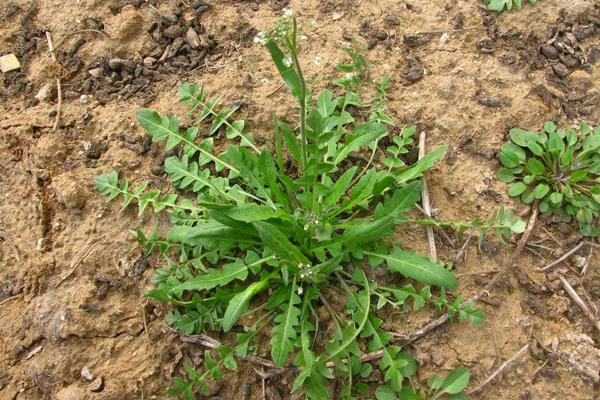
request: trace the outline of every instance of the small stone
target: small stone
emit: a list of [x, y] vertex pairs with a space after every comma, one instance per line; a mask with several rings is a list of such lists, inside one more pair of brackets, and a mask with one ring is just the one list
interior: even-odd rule
[[154, 165], [151, 169], [151, 173], [156, 176], [162, 176], [164, 173], [164, 169], [162, 165]]
[[182, 28], [178, 25], [172, 25], [163, 31], [163, 35], [168, 38], [173, 39], [174, 39], [181, 36], [182, 32]]
[[84, 366], [81, 371], [81, 376], [85, 379], [89, 381], [93, 381], [94, 380], [94, 376], [93, 375], [90, 371], [87, 366]]
[[0, 57], [0, 69], [2, 73], [6, 73], [11, 71], [16, 70], [21, 68], [21, 65], [19, 61], [14, 53], [10, 53]]
[[441, 353], [433, 353], [432, 357], [432, 361], [437, 367], [441, 367], [442, 366], [444, 362], [444, 358]]
[[127, 60], [118, 58], [113, 58], [108, 61], [108, 65], [111, 70], [116, 71], [120, 71], [125, 70], [129, 72], [134, 72], [136, 67], [134, 62], [132, 61]]
[[570, 68], [577, 66], [579, 64], [579, 60], [577, 58], [570, 54], [560, 54], [559, 57], [561, 63]]
[[49, 239], [45, 237], [46, 238], [40, 238], [37, 240], [36, 247], [36, 251], [42, 253], [46, 251], [48, 247], [48, 243]]
[[178, 21], [178, 16], [171, 12], [168, 12], [163, 15], [164, 20], [170, 24], [176, 24]]
[[334, 13], [332, 16], [332, 20], [336, 21], [341, 19], [343, 18], [343, 14], [339, 13]]
[[600, 48], [596, 46], [592, 46], [588, 52], [587, 59], [588, 57], [588, 62], [593, 65], [597, 63], [600, 58]]
[[80, 103], [83, 104], [87, 104], [89, 100], [89, 97], [86, 95], [81, 95], [80, 98]]
[[97, 79], [101, 78], [103, 75], [103, 69], [101, 68], [93, 68], [88, 71], [89, 75]]
[[387, 32], [383, 31], [378, 31], [375, 36], [378, 40], [382, 41], [388, 38], [388, 36]]
[[386, 18], [386, 24], [393, 27], [398, 26], [401, 24], [400, 18], [396, 15], [388, 15]]
[[546, 57], [550, 59], [557, 59], [559, 55], [559, 52], [554, 46], [545, 44], [547, 45], [543, 45], [540, 49], [541, 53]]
[[451, 77], [449, 77], [443, 81], [437, 86], [438, 92], [440, 95], [446, 99], [449, 99], [453, 97], [454, 91], [454, 79]]
[[562, 78], [566, 77], [569, 73], [569, 71], [567, 67], [563, 64], [561, 63], [557, 63], [552, 66], [552, 69], [556, 75]]
[[47, 101], [51, 99], [53, 85], [49, 83], [46, 83], [46, 84], [42, 86], [35, 96], [36, 99], [40, 101]]
[[258, 3], [254, 2], [252, 2], [249, 6], [252, 11], [257, 11], [259, 10], [259, 6]]
[[200, 47], [201, 45], [201, 39], [193, 28], [189, 28], [186, 33], [185, 39], [188, 44], [189, 44], [191, 48], [196, 49]]
[[479, 45], [481, 52], [486, 53], [492, 53], [494, 50], [495, 46], [494, 41], [490, 38], [484, 38], [486, 39], [482, 39], [479, 43]]
[[447, 32], [446, 32], [442, 34], [439, 41], [441, 45], [442, 44], [446, 44], [449, 40], [449, 36]]
[[144, 66], [145, 66], [148, 68], [154, 68], [156, 64], [157, 60], [156, 58], [152, 57], [145, 57], [143, 61]]
[[[80, 210], [84, 208], [87, 200], [87, 195], [84, 189], [77, 182], [71, 174], [67, 173], [58, 176], [53, 179], [52, 186], [58, 202], [63, 205], [68, 209], [75, 210]], [[84, 372], [82, 369], [82, 375]]]

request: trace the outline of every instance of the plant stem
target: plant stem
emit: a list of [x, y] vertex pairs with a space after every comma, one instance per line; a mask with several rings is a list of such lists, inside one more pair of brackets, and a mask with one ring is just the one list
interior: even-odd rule
[[292, 60], [300, 81], [300, 110], [301, 108], [300, 123], [301, 149], [302, 157], [302, 166], [303, 172], [306, 167], [307, 161], [307, 148], [306, 125], [306, 84], [299, 61], [297, 51], [295, 45], [290, 42], [288, 37], [286, 41], [291, 54]]

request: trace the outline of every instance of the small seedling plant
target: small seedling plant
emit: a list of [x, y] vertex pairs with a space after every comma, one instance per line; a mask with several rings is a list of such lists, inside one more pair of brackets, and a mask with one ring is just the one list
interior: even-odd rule
[[[493, 11], [500, 12], [504, 11], [505, 9], [509, 11], [512, 10], [513, 6], [518, 9], [521, 9], [523, 0], [485, 0], [485, 4], [487, 5], [489, 9]], [[536, 4], [538, 0], [528, 0], [529, 3]]]
[[[256, 40], [264, 44], [300, 111], [296, 123], [286, 122], [273, 115], [273, 146], [260, 149], [246, 130], [244, 120], [231, 120], [236, 108], [224, 108], [197, 85], [182, 84], [178, 92], [179, 99], [189, 107], [190, 126], [183, 129], [176, 115], [161, 115], [147, 108], [137, 111], [137, 120], [155, 142], [166, 142], [167, 150], [177, 149], [177, 155], [167, 158], [163, 164], [172, 184], [184, 194], [166, 194], [147, 188], [147, 182], [133, 188], [115, 172], [97, 177], [97, 188], [109, 199], [124, 197], [123, 209], [136, 201], [141, 215], [148, 207], [169, 213], [172, 226], [165, 238], [136, 231], [135, 235], [149, 253], [156, 251], [166, 262], [154, 277], [155, 288], [148, 293], [151, 298], [174, 305], [166, 321], [186, 334], [221, 331], [233, 346], [221, 345], [216, 353], [206, 352], [202, 371], [186, 364], [187, 379], [177, 378], [169, 394], [188, 399], [208, 390], [207, 379], [223, 379], [223, 368], [236, 369], [236, 360], [258, 352], [257, 337], [268, 332], [270, 344], [270, 357], [274, 366], [292, 368], [297, 372], [291, 390], [298, 395], [318, 400], [331, 398], [329, 381], [340, 377], [345, 383], [338, 395], [351, 400], [373, 389], [362, 381], [377, 367], [382, 373], [381, 383], [375, 390], [376, 399], [464, 399], [461, 393], [469, 378], [468, 371], [459, 369], [444, 378], [434, 377], [426, 390], [415, 381], [416, 361], [392, 341], [392, 334], [386, 331], [377, 311], [385, 307], [401, 311], [422, 308], [428, 301], [461, 321], [470, 320], [475, 326], [483, 321], [483, 312], [469, 304], [462, 304], [463, 296], [448, 301], [445, 290], [455, 290], [458, 285], [454, 271], [409, 250], [393, 240], [396, 228], [413, 222], [459, 228], [495, 229], [505, 235], [522, 230], [522, 223], [509, 212], [496, 213], [488, 223], [443, 223], [429, 219], [411, 219], [409, 213], [420, 199], [421, 177], [444, 153], [446, 146], [440, 146], [410, 166], [401, 158], [413, 144], [414, 127], [398, 130], [386, 112], [387, 79], [378, 83], [368, 118], [354, 117], [362, 102], [356, 93], [365, 59], [350, 51], [352, 62], [340, 67], [344, 76], [336, 82], [338, 95], [328, 88], [313, 99], [305, 80], [298, 56], [296, 19], [288, 14]], [[224, 132], [231, 145], [217, 154], [214, 135]], [[375, 268], [386, 268], [393, 275], [387, 283], [374, 279]], [[379, 142], [390, 134], [391, 128], [395, 132], [388, 147], [380, 148]], [[364, 354], [378, 352], [377, 361], [363, 362]]]
[[539, 210], [543, 213], [553, 214], [564, 220], [575, 219], [578, 223], [582, 234], [586, 236], [597, 236], [600, 232], [596, 222], [600, 209], [600, 127], [593, 128], [584, 123], [577, 129], [560, 129], [552, 122], [546, 122], [542, 132], [534, 132], [516, 128], [510, 131], [511, 142], [503, 145], [500, 154], [500, 160], [505, 168], [498, 171], [498, 179], [509, 184], [508, 192], [511, 197], [518, 197], [525, 203], [539, 202]]

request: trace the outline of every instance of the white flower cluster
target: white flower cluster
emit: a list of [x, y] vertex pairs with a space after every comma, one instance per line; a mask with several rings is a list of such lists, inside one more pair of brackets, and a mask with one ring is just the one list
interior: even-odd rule
[[255, 44], [259, 44], [264, 45], [267, 43], [267, 38], [264, 32], [260, 32], [254, 37], [253, 41]]
[[289, 68], [290, 67], [293, 65], [293, 61], [291, 57], [292, 56], [288, 56], [283, 62], [285, 66]]
[[300, 294], [300, 297], [303, 293], [303, 289], [300, 285], [300, 287], [298, 287], [297, 292], [299, 296]]
[[283, 11], [283, 16], [287, 18], [289, 18], [293, 16], [294, 14], [293, 10], [289, 8], [284, 8]]
[[312, 265], [308, 264], [299, 263], [298, 266], [301, 272], [300, 274], [300, 278], [304, 280], [305, 279], [310, 277], [314, 275], [314, 271], [312, 269], [311, 271], [311, 266]]
[[307, 219], [307, 222], [304, 227], [304, 230], [307, 231], [309, 230], [311, 226], [317, 226], [319, 223], [318, 217], [313, 214], [310, 214]]

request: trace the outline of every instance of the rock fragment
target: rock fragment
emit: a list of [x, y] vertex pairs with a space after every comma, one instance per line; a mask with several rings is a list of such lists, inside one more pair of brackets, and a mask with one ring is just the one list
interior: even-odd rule
[[21, 68], [21, 65], [19, 61], [14, 53], [10, 53], [0, 57], [0, 69], [2, 73], [6, 73], [12, 71], [17, 70]]

